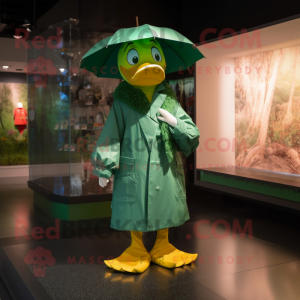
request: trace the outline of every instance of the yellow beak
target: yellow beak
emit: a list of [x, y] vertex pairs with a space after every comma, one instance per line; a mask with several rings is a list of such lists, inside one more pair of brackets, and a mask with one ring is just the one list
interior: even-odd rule
[[131, 84], [141, 86], [147, 86], [156, 85], [162, 82], [165, 78], [165, 72], [163, 68], [159, 65], [155, 64], [145, 63], [140, 66], [139, 66], [137, 70], [131, 79], [129, 80]]

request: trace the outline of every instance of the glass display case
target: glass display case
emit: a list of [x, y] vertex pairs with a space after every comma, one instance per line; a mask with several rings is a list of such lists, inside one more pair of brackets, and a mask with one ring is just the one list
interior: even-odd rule
[[248, 32], [243, 33], [235, 37], [229, 37], [223, 40], [219, 39], [198, 47], [207, 59], [197, 62], [195, 70], [196, 106], [195, 112], [197, 125], [201, 133], [200, 144], [196, 152], [196, 159], [195, 184], [233, 194], [245, 196], [286, 206], [291, 206], [289, 201], [300, 202], [300, 140], [299, 136], [300, 122], [299, 116], [300, 108], [299, 96], [300, 64], [300, 32], [294, 29], [300, 26], [300, 18]]
[[113, 177], [105, 188], [101, 188], [98, 183], [98, 177], [92, 175], [92, 168], [90, 157], [104, 126], [113, 102], [113, 93], [120, 81], [119, 79], [97, 78], [94, 74], [79, 68], [81, 58], [95, 43], [112, 34], [87, 31], [78, 28], [78, 20], [70, 19], [51, 26], [28, 43], [26, 72], [28, 80], [28, 129], [29, 151], [29, 179], [28, 186], [34, 190], [34, 196], [35, 204], [52, 216], [67, 220], [76, 219], [87, 219], [110, 215], [110, 204], [113, 182]]

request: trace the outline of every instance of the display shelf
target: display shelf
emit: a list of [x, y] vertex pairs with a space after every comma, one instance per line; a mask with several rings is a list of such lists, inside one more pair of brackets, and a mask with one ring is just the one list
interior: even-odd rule
[[97, 106], [97, 104], [89, 105], [78, 103], [71, 103], [71, 107], [74, 106], [80, 107], [83, 108], [95, 107], [102, 106], [98, 104]]
[[78, 130], [91, 131], [98, 131], [103, 130], [103, 128], [99, 129], [79, 129], [71, 128], [71, 130]]

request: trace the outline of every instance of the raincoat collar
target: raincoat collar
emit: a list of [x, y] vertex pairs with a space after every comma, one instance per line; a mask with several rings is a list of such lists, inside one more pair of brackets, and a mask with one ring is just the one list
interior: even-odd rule
[[166, 85], [165, 81], [162, 82], [157, 86], [152, 98], [151, 104], [147, 98], [141, 90], [135, 88], [125, 81], [122, 81], [116, 89], [114, 94], [114, 98], [126, 103], [132, 108], [137, 111], [144, 115], [147, 115], [156, 122], [158, 123], [157, 117], [156, 117], [158, 113], [158, 109], [163, 105], [166, 95], [160, 92], [166, 90]]

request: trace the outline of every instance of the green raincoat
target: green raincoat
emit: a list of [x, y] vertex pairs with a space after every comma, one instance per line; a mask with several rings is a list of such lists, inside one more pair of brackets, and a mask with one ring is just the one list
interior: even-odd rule
[[110, 113], [91, 158], [92, 164], [94, 165], [93, 174], [99, 177], [109, 178], [114, 174], [114, 180], [112, 202], [112, 208], [111, 227], [118, 230], [139, 231], [144, 232], [179, 226], [189, 219], [189, 214], [186, 201], [186, 191], [183, 166], [179, 150], [186, 156], [190, 155], [199, 145], [199, 130], [182, 108], [176, 98], [174, 108], [170, 111], [177, 119], [176, 127], [168, 126], [178, 149], [174, 154], [176, 159], [169, 163], [167, 157], [163, 141], [160, 125], [161, 121], [156, 117], [160, 115], [158, 109], [162, 107], [166, 97], [165, 81], [157, 86], [152, 98], [150, 109], [145, 115], [140, 105], [146, 97], [137, 104], [128, 105], [124, 100], [121, 93], [115, 93], [114, 102]]

